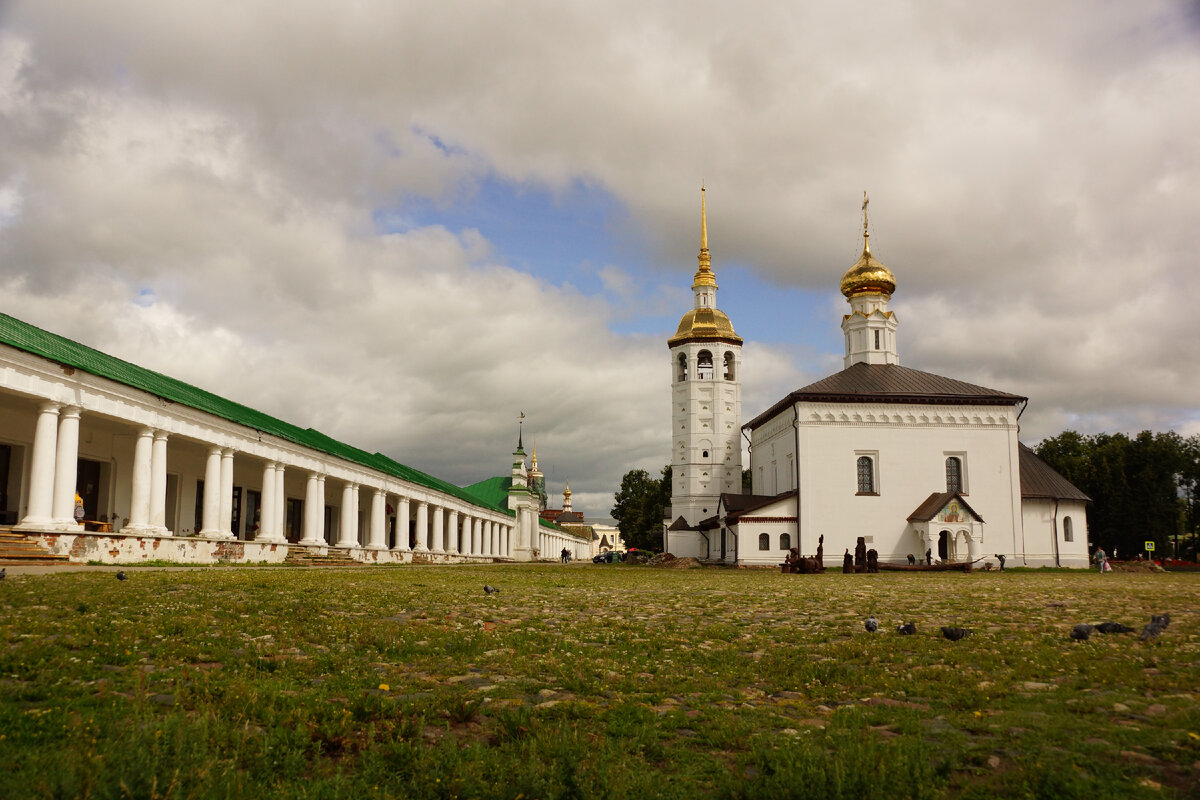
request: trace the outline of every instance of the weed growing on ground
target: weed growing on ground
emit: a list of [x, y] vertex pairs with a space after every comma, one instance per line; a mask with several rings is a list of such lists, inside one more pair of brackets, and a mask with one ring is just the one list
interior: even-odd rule
[[[1058, 572], [788, 576], [773, 572], [710, 570], [677, 571], [613, 565], [134, 571], [124, 583], [103, 572], [11, 577], [0, 586], [0, 760], [8, 772], [0, 797], [361, 797], [664, 797], [1190, 797], [1200, 790], [1200, 580], [1190, 575], [1107, 575]], [[1069, 640], [1073, 624], [1114, 619], [1137, 627], [1161, 610], [1172, 612], [1172, 624], [1158, 639], [1142, 643], [1133, 633]], [[949, 623], [973, 629], [962, 642], [946, 642], [937, 631]], [[877, 615], [882, 631], [867, 634], [861, 620]], [[915, 621], [916, 636], [897, 636], [897, 624]], [[503, 590], [486, 596], [485, 582]]]

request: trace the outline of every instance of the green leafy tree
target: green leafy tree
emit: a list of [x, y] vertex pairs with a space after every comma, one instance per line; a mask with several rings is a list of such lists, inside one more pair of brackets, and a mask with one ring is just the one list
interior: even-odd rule
[[641, 549], [660, 549], [662, 540], [662, 523], [670, 503], [671, 481], [671, 466], [663, 467], [661, 478], [654, 478], [647, 471], [639, 469], [629, 471], [623, 476], [620, 489], [614, 495], [614, 505], [609, 513], [617, 523], [627, 547], [635, 547]]
[[1185, 440], [1175, 432], [1159, 433], [1143, 431], [1132, 438], [1120, 433], [1084, 436], [1072, 430], [1044, 442], [1036, 449], [1039, 456], [1093, 499], [1088, 516], [1091, 542], [1112, 552], [1115, 547], [1120, 556], [1142, 552], [1145, 541], [1155, 541], [1158, 555], [1170, 555], [1188, 518], [1188, 478], [1193, 468], [1188, 456], [1191, 440]]

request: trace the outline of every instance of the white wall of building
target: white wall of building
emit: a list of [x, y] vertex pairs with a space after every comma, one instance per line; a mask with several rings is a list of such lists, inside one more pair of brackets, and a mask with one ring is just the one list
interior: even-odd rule
[[1055, 566], [1085, 568], [1089, 565], [1088, 538], [1086, 506], [1082, 501], [1058, 501], [1047, 499], [1025, 499], [1022, 508], [1022, 534], [1026, 552], [1026, 562], [1031, 566]]
[[[1021, 515], [1016, 419], [1012, 407], [805, 403], [786, 409], [754, 432], [751, 450], [754, 494], [769, 494], [769, 476], [775, 475], [776, 492], [787, 490], [779, 465], [794, 457], [797, 432], [799, 440], [800, 531], [798, 547], [805, 556], [815, 553], [818, 535], [825, 535], [825, 564], [840, 564], [844, 549], [853, 551], [858, 536], [867, 537], [867, 547], [877, 549], [881, 560], [903, 562], [909, 553], [920, 556], [926, 547], [906, 520], [931, 493], [946, 491], [945, 460], [952, 455], [962, 459], [964, 498], [984, 520], [982, 552], [1018, 553]], [[857, 466], [860, 455], [873, 459], [876, 494], [859, 496]]]

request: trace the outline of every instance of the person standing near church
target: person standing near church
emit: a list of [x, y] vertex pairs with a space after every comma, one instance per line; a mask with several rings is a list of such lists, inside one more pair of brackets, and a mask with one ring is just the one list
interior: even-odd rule
[[1104, 550], [1100, 547], [1097, 547], [1093, 557], [1093, 559], [1097, 565], [1098, 571], [1102, 574], [1106, 571], [1105, 569], [1107, 565], [1107, 557]]

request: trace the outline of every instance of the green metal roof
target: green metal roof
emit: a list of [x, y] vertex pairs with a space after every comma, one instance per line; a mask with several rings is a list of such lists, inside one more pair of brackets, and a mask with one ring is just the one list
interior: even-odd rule
[[133, 364], [0, 313], [0, 342], [40, 357], [150, 393], [163, 399], [205, 412], [226, 420], [452, 496], [471, 504], [512, 516], [516, 516], [507, 507], [507, 496], [497, 503], [490, 495], [482, 496], [398, 462], [380, 453], [371, 453], [341, 442], [310, 428], [301, 428], [165, 375]]

